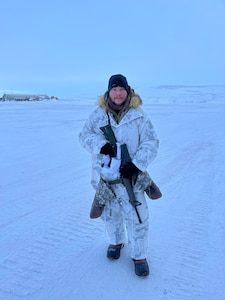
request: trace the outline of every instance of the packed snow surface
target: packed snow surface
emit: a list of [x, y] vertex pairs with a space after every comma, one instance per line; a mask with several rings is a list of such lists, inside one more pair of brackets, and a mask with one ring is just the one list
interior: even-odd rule
[[1, 144], [0, 167], [0, 189], [1, 211], [0, 227], [1, 245], [0, 268], [0, 299], [5, 300], [82, 300], [140, 299], [167, 300], [225, 300], [225, 128], [225, 90], [208, 88], [208, 90], [194, 89], [194, 94], [184, 89], [179, 93], [179, 88], [167, 90], [162, 88], [152, 97], [143, 97], [143, 107], [150, 116], [160, 140], [159, 154], [149, 168], [151, 175], [162, 190], [163, 197], [156, 201], [149, 200], [150, 224], [150, 237], [148, 258], [151, 273], [148, 278], [136, 277], [127, 245], [122, 251], [121, 258], [116, 261], [109, 261], [106, 257], [108, 238], [101, 219], [92, 220], [88, 217], [95, 190], [90, 185], [91, 156], [79, 145], [78, 134], [86, 118], [95, 107], [95, 100], [82, 98], [61, 99], [57, 101], [25, 102], [0, 102], [0, 130]]

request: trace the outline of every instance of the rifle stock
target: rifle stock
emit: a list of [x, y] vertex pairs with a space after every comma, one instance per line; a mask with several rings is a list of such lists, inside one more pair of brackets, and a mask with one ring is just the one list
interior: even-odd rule
[[112, 130], [111, 126], [108, 123], [106, 126], [100, 127], [100, 131], [101, 129], [105, 137], [109, 142], [112, 146], [113, 145], [117, 142], [113, 131]]

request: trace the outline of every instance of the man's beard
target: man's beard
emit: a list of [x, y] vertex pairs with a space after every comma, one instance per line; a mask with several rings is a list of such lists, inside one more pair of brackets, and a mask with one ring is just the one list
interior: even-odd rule
[[128, 99], [128, 97], [122, 102], [124, 103], [119, 104], [119, 105], [114, 102], [113, 101], [108, 95], [107, 101], [110, 108], [114, 110], [118, 110], [116, 111], [123, 109], [127, 103]]

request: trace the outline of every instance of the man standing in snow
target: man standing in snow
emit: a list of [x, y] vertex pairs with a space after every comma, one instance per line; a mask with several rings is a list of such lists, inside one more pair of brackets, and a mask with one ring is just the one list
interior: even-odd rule
[[[101, 217], [105, 224], [109, 236], [110, 242], [107, 251], [107, 257], [110, 259], [119, 259], [121, 250], [127, 240], [130, 254], [134, 262], [135, 272], [138, 276], [149, 276], [149, 266], [146, 258], [147, 254], [149, 227], [149, 216], [147, 204], [142, 186], [139, 181], [139, 174], [147, 174], [146, 170], [149, 165], [156, 156], [159, 144], [152, 123], [141, 108], [142, 100], [128, 84], [126, 77], [120, 74], [110, 76], [108, 84], [108, 89], [103, 96], [99, 97], [98, 106], [86, 121], [79, 137], [81, 145], [92, 154], [93, 165], [92, 172], [92, 184], [95, 189], [102, 192], [104, 209]], [[131, 205], [129, 197], [124, 182], [121, 178], [128, 179], [131, 184], [135, 198], [140, 205], [135, 207]], [[101, 128], [109, 124], [111, 127], [117, 142], [116, 146], [111, 144], [105, 137]], [[131, 160], [131, 161], [125, 164], [121, 164], [121, 145], [126, 144]]]

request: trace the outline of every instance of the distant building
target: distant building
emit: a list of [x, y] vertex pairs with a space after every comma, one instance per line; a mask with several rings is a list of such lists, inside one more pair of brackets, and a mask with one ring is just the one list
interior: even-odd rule
[[46, 95], [39, 95], [19, 94], [4, 94], [0, 100], [1, 101], [32, 101], [49, 100], [57, 100], [59, 99], [53, 96], [50, 97]]

